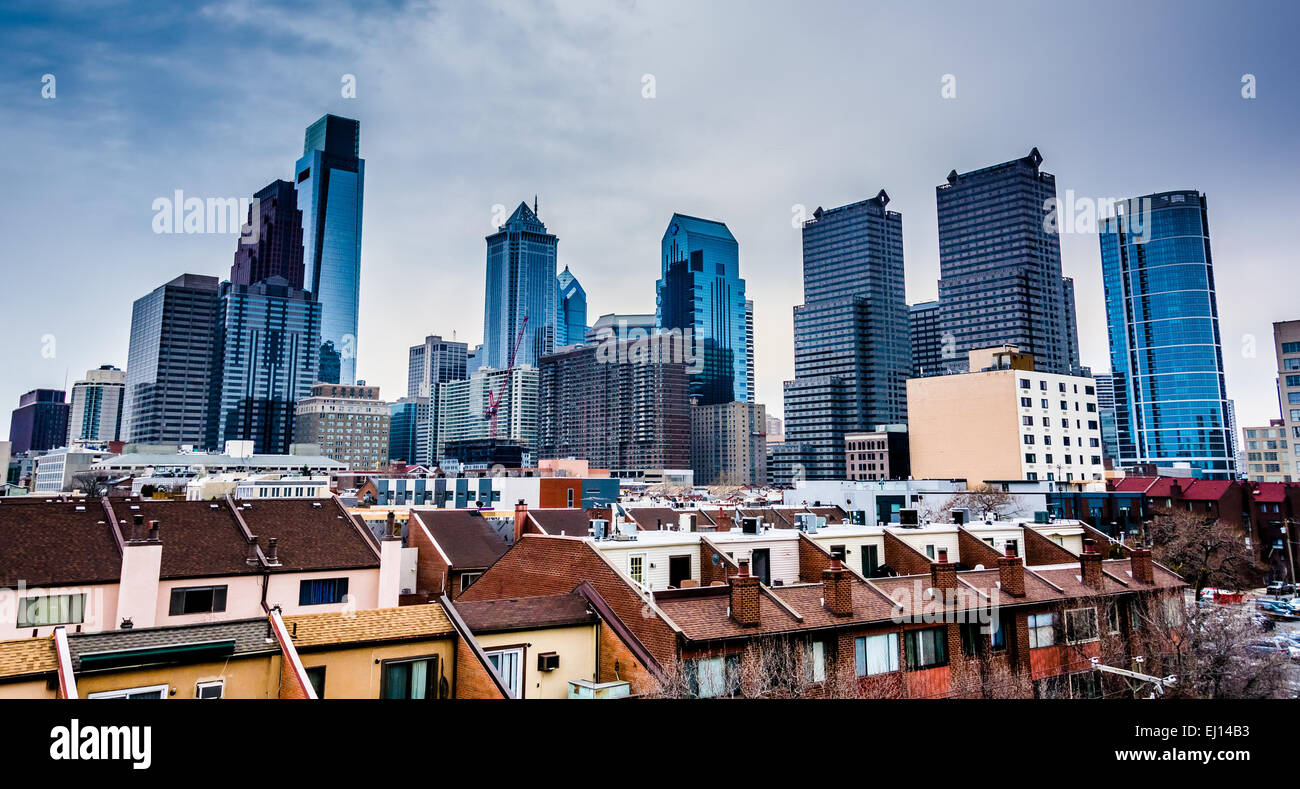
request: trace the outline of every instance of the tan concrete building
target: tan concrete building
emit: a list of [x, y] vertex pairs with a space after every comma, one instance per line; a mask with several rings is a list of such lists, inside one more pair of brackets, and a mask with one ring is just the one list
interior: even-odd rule
[[970, 483], [1006, 480], [1053, 480], [1071, 483], [1102, 483], [1104, 473], [1095, 381], [1091, 378], [1036, 372], [1033, 357], [1012, 346], [969, 351], [969, 373], [908, 380], [909, 448], [912, 477], [919, 479], [965, 479]]
[[764, 405], [741, 402], [731, 402], [711, 405], [692, 405], [691, 410], [691, 456], [695, 485], [765, 485], [767, 474], [767, 422]]
[[1246, 460], [1245, 469], [1249, 480], [1255, 482], [1290, 482], [1295, 478], [1291, 471], [1296, 466], [1288, 446], [1293, 443], [1288, 438], [1288, 433], [1284, 420], [1274, 419], [1266, 427], [1246, 427], [1242, 429], [1242, 437]]
[[870, 481], [908, 478], [910, 474], [907, 431], [898, 425], [898, 429], [885, 429], [874, 431], [849, 433], [845, 435], [846, 479], [852, 481]]
[[[1300, 437], [1300, 320], [1274, 323], [1275, 351], [1278, 364], [1278, 388], [1284, 428], [1283, 436], [1289, 448], [1285, 452], [1279, 451], [1278, 462], [1287, 481], [1300, 479], [1300, 453], [1297, 449], [1297, 441]], [[1247, 461], [1248, 467], [1252, 464], [1248, 457]]]
[[296, 407], [294, 433], [296, 443], [317, 444], [325, 456], [346, 464], [350, 470], [372, 470], [386, 467], [388, 462], [390, 419], [388, 404], [381, 400], [377, 386], [318, 383], [311, 387], [311, 396], [298, 402]]

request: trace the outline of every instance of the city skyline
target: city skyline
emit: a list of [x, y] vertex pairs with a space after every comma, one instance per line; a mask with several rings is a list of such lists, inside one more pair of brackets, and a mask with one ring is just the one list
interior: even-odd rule
[[[409, 74], [385, 70], [343, 31], [394, 26], [389, 11], [367, 15], [330, 5], [309, 36], [281, 8], [267, 11], [276, 33], [258, 34], [260, 54], [240, 59], [241, 5], [207, 8], [202, 21], [219, 32], [207, 51], [231, 61], [236, 77], [266, 67], [266, 37], [281, 44], [289, 66], [273, 103], [183, 68], [152, 75], [165, 90], [132, 92], [139, 73], [111, 50], [93, 63], [80, 53], [86, 34], [66, 33], [78, 12], [27, 12], [6, 20], [5, 95], [13, 119], [0, 134], [17, 155], [1, 166], [9, 184], [3, 224], [12, 260], [44, 261], [45, 265], [12, 267], [9, 285], [27, 296], [7, 302], [6, 326], [15, 352], [0, 388], [0, 403], [34, 388], [54, 388], [103, 363], [126, 367], [131, 302], [185, 272], [222, 277], [229, 266], [232, 235], [153, 234], [151, 201], [172, 194], [247, 197], [274, 178], [286, 178], [303, 128], [326, 112], [359, 119], [367, 128], [368, 183], [357, 374], [393, 399], [401, 392], [408, 346], [434, 333], [475, 344], [482, 314], [482, 245], [494, 208], [540, 193], [540, 217], [565, 244], [558, 260], [584, 283], [592, 314], [649, 312], [653, 303], [658, 233], [674, 211], [725, 221], [739, 242], [741, 271], [755, 305], [757, 401], [782, 416], [781, 382], [793, 373], [791, 308], [799, 303], [797, 210], [864, 200], [882, 186], [908, 221], [904, 237], [908, 304], [934, 299], [939, 271], [934, 191], [949, 170], [965, 172], [1012, 159], [1037, 145], [1056, 179], [1058, 197], [1114, 198], [1195, 188], [1213, 202], [1227, 396], [1236, 400], [1242, 425], [1278, 417], [1270, 324], [1295, 317], [1284, 288], [1256, 288], [1253, 283], [1287, 274], [1288, 250], [1269, 228], [1285, 225], [1289, 196], [1275, 174], [1295, 156], [1281, 131], [1293, 127], [1298, 103], [1282, 64], [1282, 25], [1214, 8], [1198, 23], [1176, 18], [1168, 54], [1215, 40], [1214, 51], [1143, 80], [1140, 88], [1115, 82], [1160, 59], [1144, 53], [1136, 64], [1098, 62], [1079, 43], [1102, 16], [1077, 18], [1068, 38], [1050, 30], [1062, 11], [1041, 10], [1047, 31], [1012, 58], [981, 61], [975, 33], [1009, 22], [1006, 6], [982, 20], [959, 7], [931, 21], [935, 51], [911, 54], [882, 39], [870, 58], [892, 57], [898, 77], [887, 85], [828, 77], [832, 63], [868, 63], [824, 16], [812, 21], [778, 8], [737, 22], [760, 38], [786, 26], [824, 26], [823, 58], [791, 39], [789, 61], [778, 66], [730, 49], [709, 54], [656, 52], [658, 37], [684, 19], [684, 7], [522, 10], [472, 48], [490, 25], [473, 10], [415, 11], [408, 31], [383, 34]], [[1076, 281], [1082, 363], [1101, 373], [1109, 365], [1096, 230], [1062, 235], [1063, 273]], [[126, 15], [107, 26], [132, 45], [147, 37], [164, 53], [188, 40], [186, 18], [164, 14], [144, 33], [126, 34]], [[597, 38], [590, 54], [534, 39], [515, 52], [516, 37], [539, 19]], [[832, 14], [845, 24], [877, 23], [904, 39], [925, 29], [881, 9], [838, 9]], [[847, 88], [912, 118], [881, 128], [870, 111], [835, 106], [823, 96]], [[798, 118], [769, 118], [751, 129], [726, 122], [727, 111], [745, 118], [769, 94], [786, 99]], [[1121, 128], [1107, 122], [1105, 107], [1137, 90], [1149, 91], [1147, 113]], [[523, 117], [556, 100], [569, 115], [545, 114], [516, 151], [509, 146]], [[410, 277], [460, 297], [429, 310], [429, 289], [391, 286]], [[450, 94], [423, 106], [416, 92], [433, 74]], [[20, 42], [25, 22], [43, 25], [43, 51]], [[57, 98], [41, 99], [41, 75], [58, 76]], [[435, 56], [414, 47], [419, 34], [447, 45]], [[1259, 78], [1259, 99], [1241, 98], [1244, 74]], [[565, 84], [551, 59], [589, 75]], [[518, 104], [491, 128], [476, 126], [512, 101]], [[341, 98], [341, 80], [355, 75], [357, 99]], [[68, 269], [57, 289], [43, 279], [58, 264]], [[561, 93], [529, 97], [538, 86], [559, 81]], [[956, 98], [942, 98], [944, 75], [955, 76]], [[449, 119], [421, 132], [438, 104]], [[1131, 12], [1145, 19], [1168, 11], [1154, 5]], [[70, 214], [82, 233], [57, 233]], [[1136, 33], [1106, 30], [1119, 45]], [[522, 62], [536, 69], [514, 85]], [[1180, 129], [1151, 143], [1153, 129]], [[854, 150], [841, 143], [866, 136]], [[600, 112], [569, 112], [591, 104]]]

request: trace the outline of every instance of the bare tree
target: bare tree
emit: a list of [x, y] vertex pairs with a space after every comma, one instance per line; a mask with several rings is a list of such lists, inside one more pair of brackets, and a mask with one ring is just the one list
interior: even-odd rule
[[76, 473], [72, 476], [71, 481], [74, 489], [83, 493], [87, 496], [97, 498], [107, 495], [112, 485], [112, 476], [109, 472], [88, 470]]
[[853, 671], [842, 667], [831, 652], [825, 653], [821, 669], [817, 669], [810, 640], [795, 636], [770, 635], [749, 641], [742, 650], [728, 654], [709, 655], [697, 660], [680, 660], [665, 668], [664, 675], [646, 695], [658, 698], [728, 697], [754, 699], [828, 698], [887, 698], [901, 695], [898, 682], [883, 681], [869, 693]]
[[1207, 586], [1222, 587], [1237, 590], [1254, 587], [1262, 579], [1266, 570], [1247, 546], [1241, 530], [1218, 519], [1206, 518], [1185, 510], [1158, 511], [1148, 526], [1148, 535], [1154, 559], [1180, 575], [1186, 582], [1192, 585], [1197, 596]]

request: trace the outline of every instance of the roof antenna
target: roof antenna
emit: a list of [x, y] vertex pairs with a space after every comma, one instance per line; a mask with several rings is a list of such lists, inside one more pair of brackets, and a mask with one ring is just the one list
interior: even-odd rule
[[536, 194], [535, 194], [533, 211], [536, 216], [538, 212], [538, 198]]

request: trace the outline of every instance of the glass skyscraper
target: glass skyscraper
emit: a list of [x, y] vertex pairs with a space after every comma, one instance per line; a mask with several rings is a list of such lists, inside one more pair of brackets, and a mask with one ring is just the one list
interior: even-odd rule
[[554, 351], [557, 338], [557, 237], [549, 233], [532, 208], [522, 201], [498, 232], [487, 237], [487, 262], [483, 353], [475, 359], [475, 369], [484, 366], [497, 370], [506, 370], [519, 332], [524, 331], [515, 363], [536, 367], [539, 358]]
[[321, 305], [321, 342], [319, 352], [319, 377], [323, 382], [355, 384], [364, 174], [364, 160], [359, 157], [359, 121], [327, 114], [306, 129], [303, 157], [298, 160], [295, 168], [298, 206], [302, 217], [303, 260], [305, 267], [303, 285]]
[[566, 266], [558, 276], [557, 338], [556, 343], [557, 347], [584, 343], [586, 338], [587, 302], [585, 290]]
[[1118, 464], [1188, 465], [1207, 478], [1231, 479], [1235, 471], [1205, 198], [1201, 193], [1191, 190], [1158, 193], [1121, 202], [1117, 215], [1102, 222], [1100, 241], [1112, 371], [1114, 375]]
[[945, 184], [936, 187], [940, 260], [939, 298], [942, 314], [942, 333], [953, 337], [955, 358], [964, 359], [968, 350], [1011, 344], [1034, 356], [1036, 369], [1055, 374], [1078, 374], [1078, 357], [1071, 283], [1067, 284], [1062, 275], [1059, 235], [1047, 222], [1056, 193], [1054, 175], [1039, 170], [1043, 159], [1035, 147], [1027, 157], [962, 174], [951, 171]]
[[748, 333], [747, 328], [745, 282], [739, 275], [738, 243], [724, 223], [674, 213], [661, 242], [661, 277], [657, 283], [656, 325], [660, 330], [681, 331], [701, 363], [690, 374], [690, 396], [703, 405], [737, 401], [750, 402]]
[[843, 478], [845, 471], [844, 434], [904, 423], [907, 419], [906, 382], [913, 368], [909, 313], [905, 298], [901, 213], [886, 210], [889, 198], [883, 189], [874, 198], [828, 210], [818, 208], [803, 228], [803, 267], [805, 304], [794, 307], [795, 378], [784, 385], [785, 445], [774, 448], [775, 479], [785, 483], [798, 464], [809, 479]]
[[206, 446], [221, 451], [228, 440], [251, 440], [255, 454], [288, 454], [293, 440], [296, 402], [309, 396], [316, 379], [321, 326], [321, 305], [307, 292], [291, 287], [284, 278], [275, 276], [248, 286], [222, 282], [218, 308], [217, 332], [213, 353]]

